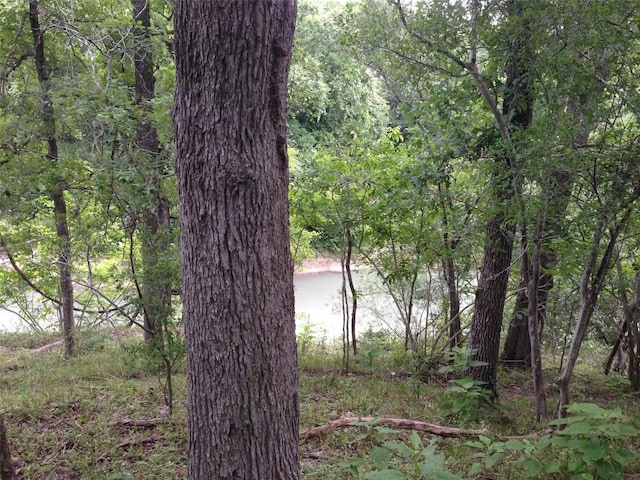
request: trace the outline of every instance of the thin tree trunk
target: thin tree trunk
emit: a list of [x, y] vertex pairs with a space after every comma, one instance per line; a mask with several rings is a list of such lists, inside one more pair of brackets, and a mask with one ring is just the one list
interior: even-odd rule
[[176, 0], [174, 12], [177, 83], [173, 113], [175, 131], [182, 242], [184, 319], [187, 348], [187, 380], [189, 437], [188, 480], [232, 479], [237, 480], [296, 480], [300, 477], [297, 372], [293, 284], [293, 265], [289, 244], [288, 180], [289, 176], [286, 137], [286, 88], [296, 14], [295, 0]]
[[[65, 196], [66, 185], [56, 171], [53, 184], [49, 189], [49, 194], [53, 203], [53, 210], [59, 249], [58, 263], [59, 267], [59, 285], [61, 304], [61, 319], [63, 334], [65, 342], [65, 356], [70, 357], [75, 354], [76, 346], [74, 311], [74, 296], [71, 269], [71, 244], [67, 218], [67, 210]], [[47, 151], [46, 158], [51, 164], [53, 169], [57, 169], [59, 161], [55, 119], [53, 106], [50, 96], [50, 76], [44, 52], [44, 37], [39, 21], [39, 5], [37, 0], [31, 0], [30, 4], [29, 19], [34, 42], [34, 57], [41, 93], [43, 132], [47, 142]]]
[[347, 244], [347, 249], [345, 263], [345, 271], [351, 297], [350, 327], [351, 333], [353, 355], [357, 355], [356, 323], [357, 317], [358, 295], [353, 281], [352, 262], [353, 240], [349, 228], [347, 228], [345, 232]]
[[[580, 282], [581, 303], [577, 322], [566, 362], [560, 375], [556, 380], [559, 391], [558, 405], [556, 411], [556, 416], [565, 416], [565, 406], [569, 403], [569, 386], [571, 378], [588, 325], [592, 317], [598, 297], [604, 285], [605, 277], [613, 259], [618, 236], [628, 223], [633, 209], [634, 199], [627, 208], [622, 217], [615, 226], [610, 229], [609, 240], [604, 253], [599, 263], [597, 273], [593, 273], [596, 266], [601, 243], [605, 228], [604, 219], [607, 214], [603, 213], [597, 224], [592, 243], [590, 255], [585, 265]], [[635, 199], [640, 192], [640, 187], [636, 187]]]
[[[625, 318], [624, 318], [618, 335], [611, 349], [611, 351], [605, 363], [603, 371], [604, 375], [609, 375], [613, 361], [619, 354], [622, 343], [627, 333], [629, 325], [628, 316], [625, 311]], [[623, 298], [623, 303], [626, 303], [624, 299]]]
[[448, 255], [443, 261], [443, 270], [447, 286], [449, 301], [449, 348], [452, 349], [461, 345], [461, 338], [462, 332], [460, 316], [460, 301], [457, 283], [457, 278], [456, 274], [455, 261], [453, 257]]
[[13, 480], [15, 477], [15, 473], [9, 446], [4, 418], [0, 411], [0, 480]]
[[623, 305], [624, 317], [624, 322], [623, 326], [610, 355], [605, 368], [605, 374], [607, 374], [614, 356], [619, 350], [621, 341], [624, 337], [626, 331], [628, 330], [628, 378], [631, 384], [632, 388], [636, 391], [640, 389], [640, 364], [638, 354], [639, 342], [638, 323], [640, 319], [640, 310], [638, 304], [640, 300], [640, 273], [636, 272], [633, 288], [632, 298], [629, 300], [626, 292], [626, 286], [623, 281], [624, 276], [621, 263], [619, 260], [616, 265], [620, 284], [620, 294]]
[[150, 17], [149, 0], [132, 0], [133, 19], [136, 24], [134, 31], [136, 39], [134, 54], [135, 78], [135, 104], [140, 108], [135, 143], [140, 161], [139, 170], [143, 172], [149, 193], [148, 204], [144, 207], [142, 218], [144, 226], [141, 231], [142, 269], [142, 299], [144, 319], [144, 336], [146, 341], [155, 341], [159, 348], [163, 347], [162, 332], [168, 321], [171, 314], [171, 272], [167, 260], [170, 256], [171, 243], [170, 224], [170, 202], [162, 190], [162, 179], [166, 173], [160, 162], [160, 147], [156, 129], [149, 119], [150, 103], [155, 97], [155, 82], [153, 56], [149, 41]]
[[[538, 294], [540, 275], [541, 251], [542, 236], [544, 231], [544, 214], [541, 214], [538, 220], [535, 242], [535, 247], [531, 262], [531, 273], [528, 284], [528, 322], [531, 350], [531, 361], [532, 373], [536, 402], [536, 421], [539, 422], [547, 419], [547, 406], [544, 381], [543, 377], [539, 323], [539, 312]], [[528, 256], [525, 250], [524, 255]]]

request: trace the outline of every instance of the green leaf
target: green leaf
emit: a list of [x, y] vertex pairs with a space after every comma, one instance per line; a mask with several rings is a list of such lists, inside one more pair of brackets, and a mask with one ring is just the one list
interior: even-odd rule
[[414, 450], [418, 450], [421, 446], [422, 442], [421, 438], [415, 430], [413, 430], [412, 433], [411, 440], [411, 444]]
[[366, 473], [363, 478], [366, 480], [407, 480], [407, 477], [401, 472], [395, 469], [386, 469], [380, 471], [370, 472]]
[[520, 451], [518, 450], [523, 450], [525, 449], [527, 445], [522, 441], [518, 440], [509, 440], [505, 443], [505, 447], [508, 449], [515, 450]]
[[603, 479], [618, 479], [622, 478], [620, 466], [613, 465], [609, 462], [605, 461], [598, 461], [595, 466], [599, 477]]
[[390, 461], [390, 454], [388, 449], [381, 447], [374, 447], [369, 454], [370, 459], [374, 462], [375, 465], [378, 470], [382, 470], [386, 469], [389, 465]]
[[538, 475], [542, 471], [543, 465], [536, 459], [532, 457], [529, 457], [522, 460], [521, 465], [525, 468], [527, 477], [534, 477]]
[[582, 422], [578, 422], [580, 423], [575, 423], [568, 426], [562, 432], [563, 435], [573, 436], [576, 435], [585, 435], [590, 433], [592, 428], [588, 423]]
[[469, 471], [468, 475], [471, 477], [474, 477], [483, 472], [484, 468], [481, 463], [474, 463]]
[[384, 443], [385, 447], [401, 456], [403, 458], [409, 458], [413, 455], [413, 451], [403, 442], [395, 440], [391, 440]]
[[536, 449], [539, 450], [543, 450], [551, 443], [551, 439], [552, 437], [550, 435], [546, 434], [541, 437], [536, 443]]
[[586, 463], [590, 463], [599, 460], [604, 456], [605, 452], [605, 448], [601, 444], [592, 444], [584, 446], [582, 450], [582, 457]]
[[487, 468], [492, 468], [497, 462], [503, 458], [504, 454], [499, 452], [495, 452], [484, 460], [484, 463]]
[[547, 473], [560, 473], [560, 464], [557, 462], [553, 461], [544, 465], [544, 472]]

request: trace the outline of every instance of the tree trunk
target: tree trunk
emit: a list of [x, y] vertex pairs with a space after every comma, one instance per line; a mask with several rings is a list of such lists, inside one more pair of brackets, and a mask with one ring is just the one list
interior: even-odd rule
[[[526, 277], [532, 272], [521, 272], [516, 300], [503, 350], [503, 359], [508, 361], [510, 365], [530, 366], [530, 348], [527, 316], [522, 313], [526, 311], [528, 305]], [[573, 177], [570, 172], [561, 168], [556, 168], [551, 172], [549, 188], [547, 190], [549, 200], [546, 209], [547, 227], [546, 236], [553, 238], [564, 238], [566, 230], [566, 213], [571, 197], [573, 182]], [[541, 331], [546, 320], [546, 308], [548, 295], [554, 284], [553, 276], [545, 272], [554, 268], [557, 262], [557, 253], [553, 244], [547, 244], [542, 247], [540, 262], [540, 277], [538, 281], [539, 287], [537, 291], [538, 303], [538, 319]], [[586, 145], [592, 128], [584, 113], [585, 107], [589, 99], [587, 95], [581, 94], [567, 102], [567, 110], [580, 128], [579, 133], [573, 139], [572, 145], [579, 147]]]
[[626, 290], [627, 286], [622, 278], [624, 277], [621, 262], [617, 261], [617, 270], [620, 281], [620, 296], [623, 304], [624, 318], [623, 326], [605, 366], [605, 375], [607, 374], [616, 352], [620, 353], [621, 345], [626, 333], [628, 332], [627, 340], [628, 352], [628, 378], [634, 391], [640, 390], [640, 379], [639, 336], [638, 325], [640, 318], [640, 310], [639, 306], [640, 298], [640, 273], [636, 272], [631, 299], [629, 299]]
[[443, 270], [448, 292], [449, 302], [449, 347], [453, 349], [461, 344], [460, 302], [457, 284], [457, 278], [454, 258], [449, 254], [443, 261]]
[[0, 480], [13, 480], [15, 477], [15, 472], [13, 466], [4, 420], [2, 413], [0, 411]]
[[559, 391], [559, 395], [556, 416], [565, 416], [565, 407], [569, 402], [569, 385], [571, 378], [587, 328], [593, 314], [598, 297], [603, 287], [606, 274], [611, 264], [618, 237], [628, 224], [635, 201], [640, 193], [640, 187], [636, 187], [633, 197], [622, 216], [609, 231], [609, 239], [595, 274], [593, 273], [597, 263], [602, 239], [605, 232], [605, 219], [610, 212], [602, 212], [597, 225], [592, 242], [590, 254], [586, 262], [580, 282], [581, 303], [577, 322], [566, 362], [560, 375], [556, 380]]
[[485, 383], [487, 388], [496, 396], [496, 379], [504, 305], [506, 297], [516, 223], [512, 212], [514, 199], [518, 200], [521, 180], [514, 151], [509, 151], [511, 142], [510, 132], [517, 129], [524, 130], [531, 124], [533, 112], [533, 96], [531, 90], [531, 78], [527, 67], [532, 58], [529, 27], [523, 13], [524, 8], [520, 1], [507, 1], [508, 16], [515, 21], [521, 21], [520, 35], [509, 42], [509, 55], [506, 66], [506, 79], [501, 118], [495, 118], [501, 127], [503, 141], [508, 154], [495, 156], [491, 181], [495, 212], [486, 224], [486, 240], [474, 306], [470, 336], [471, 360], [486, 362], [486, 365], [467, 369], [466, 373], [476, 380]]
[[[352, 348], [354, 356], [358, 354], [358, 349], [356, 335], [357, 309], [358, 305], [358, 294], [354, 284], [352, 268], [352, 264], [353, 240], [350, 229], [347, 227], [345, 231], [347, 245], [346, 256], [344, 264], [346, 278], [351, 296], [350, 324]], [[348, 297], [345, 297], [345, 302], [346, 300]]]
[[[547, 419], [547, 406], [542, 367], [539, 312], [540, 308], [538, 299], [539, 283], [541, 277], [540, 273], [541, 255], [541, 246], [544, 229], [545, 219], [542, 213], [539, 218], [536, 232], [536, 236], [534, 240], [535, 247], [531, 262], [531, 267], [526, 269], [531, 272], [528, 282], [528, 325], [531, 349], [530, 354], [532, 370], [532, 374], [536, 403], [536, 421], [539, 422]], [[527, 259], [528, 255], [525, 250], [524, 257]]]
[[167, 323], [171, 314], [171, 274], [167, 260], [170, 256], [171, 241], [170, 226], [170, 204], [168, 198], [163, 194], [161, 186], [162, 179], [166, 174], [160, 162], [160, 147], [156, 129], [148, 117], [150, 107], [149, 102], [153, 100], [155, 95], [155, 82], [153, 56], [149, 43], [150, 13], [148, 0], [132, 0], [133, 19], [137, 24], [133, 31], [136, 38], [134, 55], [135, 77], [135, 103], [140, 107], [135, 143], [141, 159], [139, 170], [144, 173], [149, 195], [148, 203], [144, 208], [142, 218], [144, 226], [141, 232], [142, 268], [142, 299], [144, 319], [144, 336], [146, 341], [154, 340], [158, 346], [162, 346], [162, 329]]
[[286, 140], [286, 87], [296, 13], [295, 0], [178, 0], [175, 4], [175, 48], [177, 79], [174, 114], [182, 237], [184, 321], [187, 346], [189, 450], [188, 475], [189, 480], [236, 479], [284, 480], [299, 479], [297, 370], [293, 286], [293, 268], [289, 243], [288, 210], [288, 164]]
[[[60, 176], [56, 171], [53, 184], [49, 189], [49, 195], [53, 203], [54, 218], [59, 247], [58, 263], [59, 267], [59, 287], [61, 303], [61, 319], [65, 348], [65, 356], [70, 357], [75, 354], [76, 344], [74, 313], [74, 296], [71, 271], [71, 243], [67, 220], [67, 210], [65, 196], [66, 185]], [[44, 53], [44, 37], [39, 21], [39, 6], [37, 0], [31, 0], [30, 4], [29, 19], [34, 42], [34, 59], [41, 93], [43, 132], [47, 142], [47, 152], [46, 157], [53, 169], [57, 169], [59, 161], [55, 119], [53, 106], [50, 96], [50, 77]]]
[[[470, 347], [472, 351], [471, 359], [487, 363], [486, 365], [470, 368], [466, 373], [482, 383], [495, 395], [496, 391], [496, 383], [497, 367], [503, 311], [506, 295], [513, 242], [513, 236], [515, 228], [512, 220], [505, 218], [492, 218], [487, 225], [487, 238], [475, 302], [475, 309], [472, 317]], [[500, 200], [505, 201], [504, 195]]]

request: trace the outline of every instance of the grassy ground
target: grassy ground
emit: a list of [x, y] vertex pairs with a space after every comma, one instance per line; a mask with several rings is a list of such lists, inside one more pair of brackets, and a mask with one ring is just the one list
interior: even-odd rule
[[[12, 453], [20, 479], [177, 479], [186, 477], [186, 451], [187, 447], [184, 366], [179, 367], [174, 377], [175, 411], [170, 420], [164, 420], [167, 410], [162, 383], [140, 357], [140, 339], [125, 332], [104, 331], [85, 335], [81, 340], [81, 353], [75, 360], [63, 360], [60, 347], [42, 351], [36, 348], [56, 340], [46, 336], [0, 335], [0, 409], [4, 412]], [[445, 416], [451, 402], [444, 393], [448, 383], [437, 373], [417, 380], [401, 365], [401, 355], [380, 357], [369, 371], [341, 374], [339, 356], [333, 349], [308, 343], [300, 359], [301, 428], [320, 425], [344, 415], [409, 418], [447, 426], [479, 428], [482, 421], [495, 436], [524, 435], [543, 429], [534, 422], [529, 373], [501, 370], [499, 400], [495, 408], [475, 408], [466, 415]], [[389, 440], [411, 445], [411, 435], [409, 431], [392, 432], [371, 426], [333, 431], [301, 442], [302, 472], [305, 479], [355, 479], [345, 461], [359, 459]], [[602, 377], [599, 363], [583, 362], [573, 383], [574, 401], [595, 403], [606, 408], [620, 407], [628, 417], [623, 421], [637, 425], [640, 421], [640, 396], [631, 392], [620, 376]], [[469, 475], [470, 466], [477, 459], [478, 449], [468, 445], [469, 440], [443, 439], [437, 442], [438, 458], [444, 459], [444, 468], [464, 478], [507, 479], [524, 476], [512, 463], [498, 462], [482, 474]], [[632, 459], [625, 470], [625, 478], [640, 478], [640, 461]], [[557, 373], [557, 366], [547, 365], [548, 385]], [[424, 434], [420, 439], [420, 450], [433, 438]], [[638, 453], [638, 437], [626, 446]], [[553, 389], [549, 388], [550, 406], [554, 400]], [[156, 419], [147, 424], [130, 421]], [[365, 461], [365, 470], [371, 468], [371, 462]], [[556, 475], [542, 478], [566, 478]], [[410, 459], [403, 462], [410, 469]]]

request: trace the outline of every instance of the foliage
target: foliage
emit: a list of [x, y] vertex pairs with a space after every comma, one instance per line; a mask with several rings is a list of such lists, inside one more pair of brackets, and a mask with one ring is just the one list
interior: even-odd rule
[[487, 437], [480, 437], [478, 441], [468, 442], [469, 445], [479, 450], [478, 456], [483, 460], [472, 465], [469, 475], [476, 475], [483, 471], [489, 471], [500, 461], [514, 462], [521, 467], [529, 478], [538, 478], [541, 474], [547, 478], [570, 479], [574, 480], [585, 479], [623, 479], [623, 468], [637, 455], [627, 447], [631, 439], [640, 435], [640, 430], [629, 424], [619, 408], [608, 410], [592, 403], [577, 403], [568, 406], [567, 411], [571, 416], [550, 421], [548, 425], [558, 428], [550, 434], [544, 434], [538, 440], [520, 439], [509, 440], [505, 442], [496, 442]]
[[[490, 397], [490, 392], [484, 387], [485, 383], [474, 379], [468, 376], [449, 380], [450, 385], [444, 392], [440, 401], [442, 414], [447, 418], [454, 419], [459, 418], [467, 422], [477, 421], [482, 412], [481, 407], [488, 404]], [[443, 374], [454, 374], [461, 375], [469, 367], [486, 365], [487, 363], [471, 359], [471, 350], [467, 347], [454, 347], [446, 352], [447, 365], [442, 366], [438, 371]]]
[[358, 353], [351, 358], [359, 365], [359, 366], [367, 371], [372, 375], [378, 367], [376, 364], [376, 360], [386, 355], [389, 352], [375, 343], [364, 341], [360, 341], [359, 344]]
[[381, 439], [381, 444], [372, 448], [369, 452], [360, 459], [342, 462], [341, 466], [349, 471], [353, 478], [360, 480], [411, 480], [416, 479], [453, 480], [462, 478], [445, 471], [444, 456], [437, 448], [439, 443], [434, 438], [425, 448], [419, 435], [414, 430], [408, 443], [401, 440], [385, 440], [385, 438], [399, 432], [381, 427], [374, 427], [377, 432], [376, 438]]

